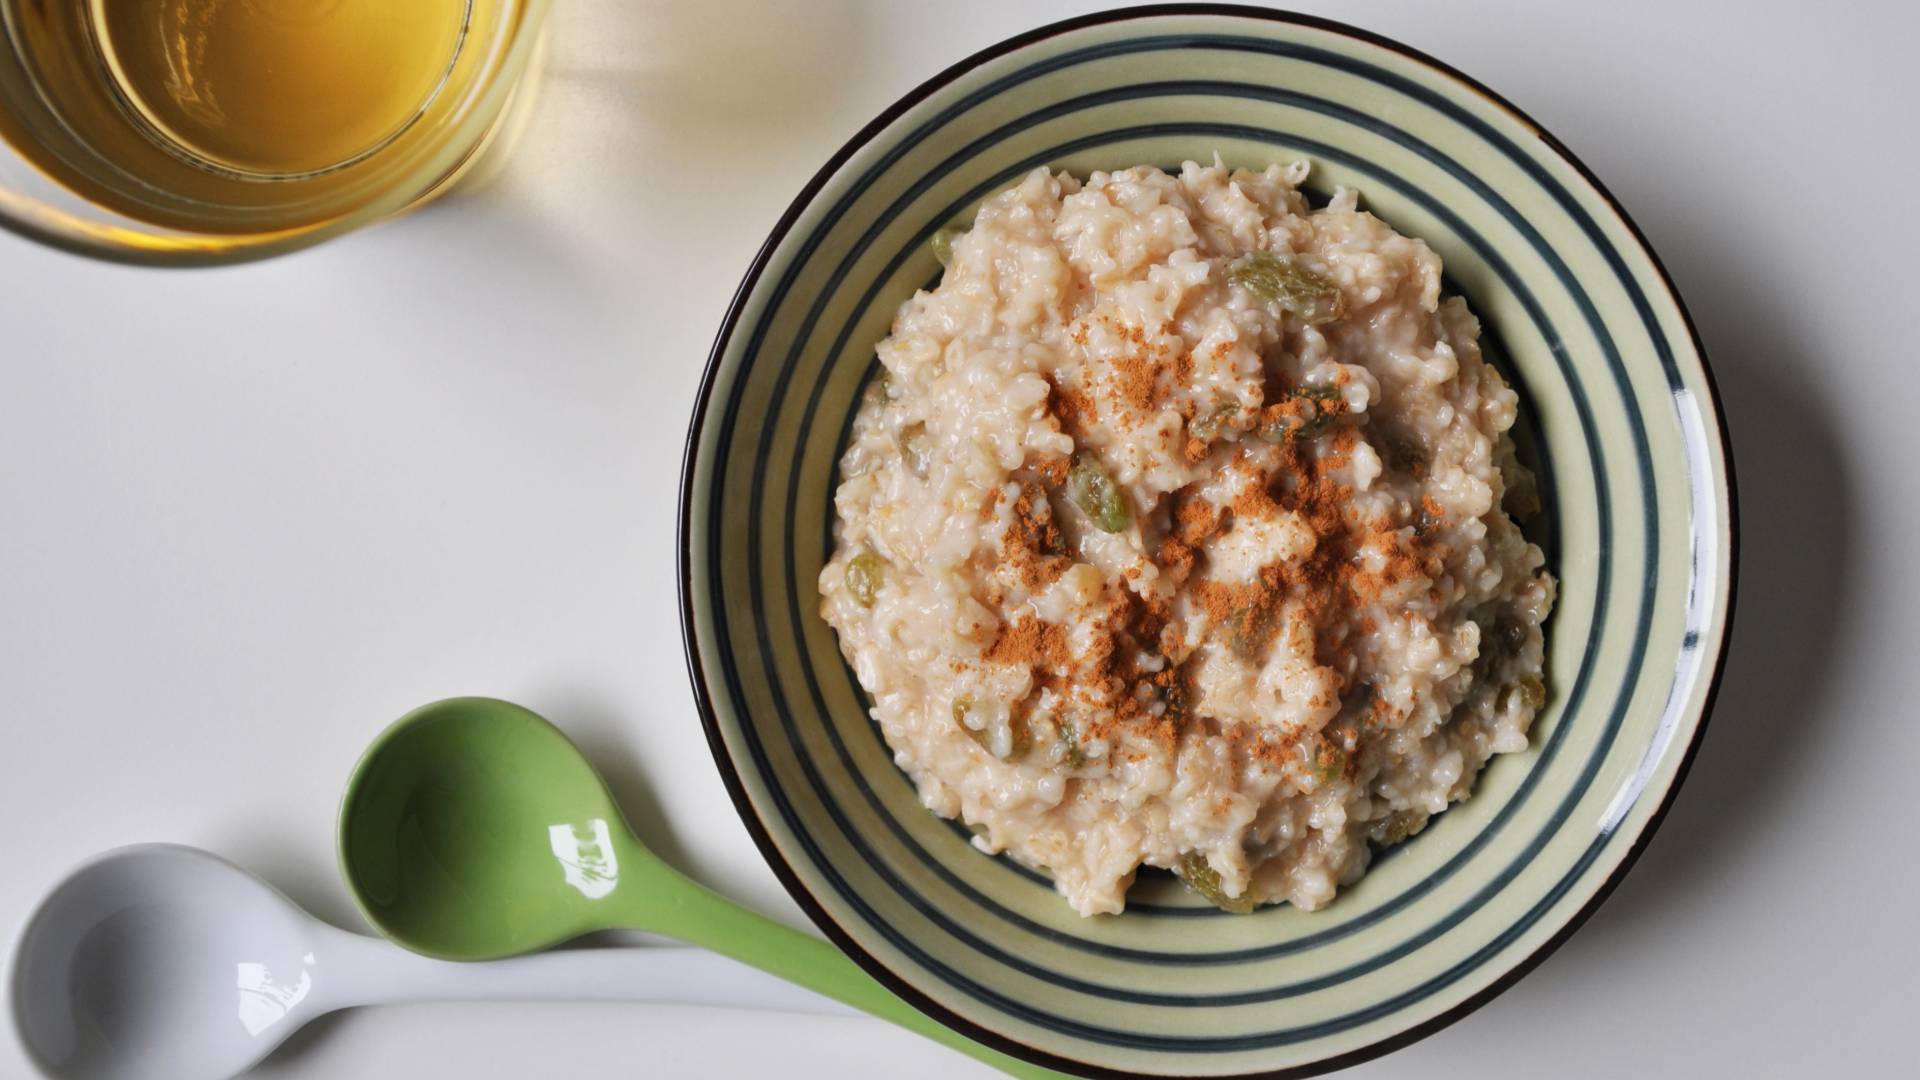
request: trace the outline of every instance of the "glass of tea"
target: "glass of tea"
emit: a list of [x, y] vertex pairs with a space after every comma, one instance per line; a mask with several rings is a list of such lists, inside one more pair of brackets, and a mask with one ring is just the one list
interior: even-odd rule
[[0, 0], [0, 227], [83, 254], [137, 262], [183, 264], [233, 262], [305, 246], [412, 207], [449, 186], [479, 155], [499, 126], [533, 53], [549, 0]]

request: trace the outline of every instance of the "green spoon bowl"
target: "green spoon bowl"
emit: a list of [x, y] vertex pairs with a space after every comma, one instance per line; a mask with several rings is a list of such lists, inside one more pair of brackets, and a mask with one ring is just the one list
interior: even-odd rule
[[632, 929], [659, 933], [719, 952], [939, 1041], [1015, 1076], [1058, 1076], [971, 1041], [897, 997], [830, 944], [739, 906], [679, 873], [645, 847], [630, 830], [596, 772], [562, 731], [526, 708], [489, 698], [455, 698], [425, 706], [396, 721], [366, 752], [349, 781], [341, 810], [338, 851], [345, 880], [365, 917], [381, 934], [416, 952], [446, 960], [490, 960], [539, 950], [598, 929]]
[[[568, 886], [553, 849], [555, 825], [593, 833], [597, 821], [610, 833], [625, 833], [625, 825], [597, 775], [562, 732], [538, 715], [507, 702], [469, 698], [439, 702], [415, 711], [385, 731], [364, 755], [348, 786], [341, 814], [340, 860], [349, 887], [369, 921], [385, 935], [421, 953], [449, 960], [485, 960], [541, 949], [608, 925], [612, 896], [584, 877], [585, 890]], [[612, 857], [616, 874], [659, 874], [646, 850], [594, 852], [589, 846], [575, 860]]]

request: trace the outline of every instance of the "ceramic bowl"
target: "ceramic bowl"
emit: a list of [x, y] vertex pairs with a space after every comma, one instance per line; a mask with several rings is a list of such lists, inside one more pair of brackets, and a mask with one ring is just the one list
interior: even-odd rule
[[[1726, 438], [1703, 353], [1672, 285], [1626, 214], [1562, 145], [1492, 92], [1431, 58], [1352, 27], [1250, 8], [1126, 10], [1035, 30], [966, 60], [922, 85], [856, 135], [800, 192], [751, 266], [717, 336], [689, 434], [680, 525], [684, 629], [694, 687], [720, 771], [764, 856], [821, 930], [888, 986], [943, 1022], [1025, 1059], [1084, 1075], [1303, 1075], [1359, 1060], [1429, 1033], [1505, 989], [1568, 935], [1618, 882], [1668, 807], [1700, 737], [1726, 644], [1734, 562], [1734, 508]], [[1204, 906], [1164, 874], [1143, 874], [1125, 915], [1081, 919], [1040, 874], [972, 848], [967, 831], [924, 810], [868, 716], [864, 696], [817, 611], [816, 576], [828, 554], [837, 459], [880, 341], [901, 301], [939, 277], [928, 237], [1036, 165], [1077, 172], [1214, 157], [1233, 166], [1309, 158], [1314, 191], [1354, 186], [1367, 209], [1432, 246], [1485, 328], [1485, 341], [1522, 397], [1536, 465], [1549, 497], [1547, 548], [1561, 591], [1547, 634], [1552, 701], [1535, 726], [1530, 751], [1495, 759], [1474, 792], [1317, 913], [1280, 906], [1237, 917]]]

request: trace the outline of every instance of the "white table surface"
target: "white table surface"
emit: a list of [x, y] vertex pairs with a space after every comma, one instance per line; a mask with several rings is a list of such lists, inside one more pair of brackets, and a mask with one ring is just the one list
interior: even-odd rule
[[[10, 936], [40, 891], [86, 853], [148, 838], [200, 844], [243, 862], [328, 919], [359, 925], [332, 863], [332, 826], [341, 783], [369, 736], [411, 706], [459, 692], [503, 695], [541, 710], [579, 738], [661, 850], [704, 881], [781, 918], [804, 924], [735, 819], [695, 720], [678, 641], [672, 537], [683, 428], [709, 342], [735, 282], [792, 193], [849, 134], [916, 82], [970, 51], [1091, 4], [556, 0], [551, 55], [531, 129], [498, 179], [405, 219], [278, 262], [210, 272], [148, 272], [97, 265], [0, 237], [0, 932]], [[1364, 1077], [1916, 1076], [1914, 781], [1920, 754], [1919, 590], [1920, 410], [1915, 353], [1916, 7], [1892, 2], [1821, 15], [1812, 4], [1384, 3], [1303, 3], [1439, 55], [1512, 98], [1579, 152], [1633, 212], [1677, 278], [1712, 355], [1738, 442], [1744, 549], [1735, 646], [1712, 730], [1681, 800], [1644, 860], [1592, 922], [1516, 989], [1439, 1035], [1351, 1073]], [[670, 1007], [461, 1005], [362, 1010], [311, 1027], [259, 1070], [270, 1078], [616, 1076], [971, 1077], [980, 1066], [876, 1022]], [[0, 1036], [0, 1077], [28, 1074], [18, 1047]]]

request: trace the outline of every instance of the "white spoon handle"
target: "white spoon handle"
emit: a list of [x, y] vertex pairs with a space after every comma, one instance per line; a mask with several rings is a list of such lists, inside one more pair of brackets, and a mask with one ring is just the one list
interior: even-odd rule
[[749, 1008], [833, 1015], [860, 1015], [849, 1007], [707, 950], [677, 945], [566, 949], [498, 961], [470, 963], [440, 961], [418, 956], [382, 941], [341, 931], [337, 941], [329, 941], [321, 959], [335, 958], [340, 966], [333, 972], [331, 1000], [324, 1007], [430, 1001], [614, 1001]]

